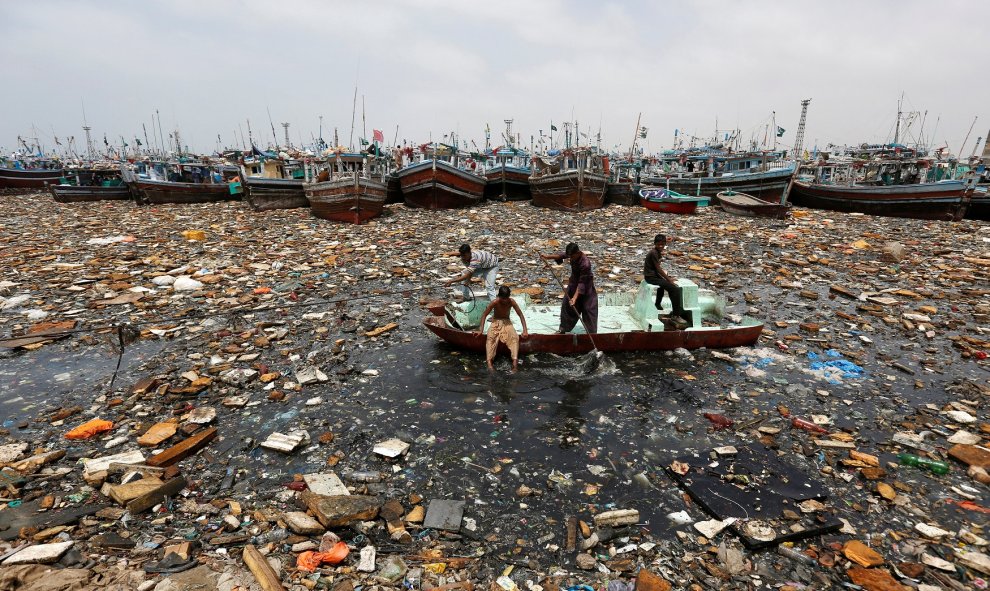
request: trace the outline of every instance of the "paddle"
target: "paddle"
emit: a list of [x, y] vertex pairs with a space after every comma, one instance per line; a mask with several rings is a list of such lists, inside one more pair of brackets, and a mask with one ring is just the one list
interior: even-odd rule
[[593, 347], [593, 349], [581, 363], [585, 373], [591, 373], [595, 371], [600, 364], [603, 358], [603, 354], [596, 346], [591, 332], [588, 327], [581, 313], [569, 300], [567, 296], [566, 289], [560, 279], [546, 260], [536, 253], [563, 291], [565, 300], [571, 307], [577, 315]]

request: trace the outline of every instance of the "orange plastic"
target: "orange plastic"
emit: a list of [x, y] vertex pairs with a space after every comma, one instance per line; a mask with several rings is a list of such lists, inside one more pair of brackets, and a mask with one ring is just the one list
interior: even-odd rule
[[64, 435], [65, 439], [75, 440], [88, 439], [98, 434], [111, 430], [114, 424], [110, 421], [99, 419], [93, 419], [71, 430]]
[[346, 543], [342, 542], [338, 542], [327, 552], [304, 551], [298, 556], [296, 567], [300, 570], [308, 572], [313, 572], [322, 564], [338, 565], [349, 555], [349, 549]]

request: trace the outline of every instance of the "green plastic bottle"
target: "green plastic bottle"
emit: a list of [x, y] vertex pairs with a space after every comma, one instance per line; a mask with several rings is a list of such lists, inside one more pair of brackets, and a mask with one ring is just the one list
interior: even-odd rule
[[943, 475], [949, 472], [950, 468], [948, 464], [944, 462], [928, 459], [913, 454], [901, 453], [896, 456], [901, 464], [926, 469], [935, 474]]

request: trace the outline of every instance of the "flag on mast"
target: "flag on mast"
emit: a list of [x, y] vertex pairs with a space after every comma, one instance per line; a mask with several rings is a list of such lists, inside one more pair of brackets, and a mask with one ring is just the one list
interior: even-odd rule
[[377, 129], [373, 129], [373, 140], [379, 142], [384, 142], [384, 136], [382, 131]]

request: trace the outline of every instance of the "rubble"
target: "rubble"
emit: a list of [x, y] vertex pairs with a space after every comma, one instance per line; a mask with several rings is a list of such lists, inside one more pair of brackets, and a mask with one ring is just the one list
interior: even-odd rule
[[[748, 587], [825, 588], [854, 584], [870, 589], [980, 588], [987, 583], [988, 427], [988, 230], [977, 222], [946, 224], [807, 211], [787, 222], [730, 218], [711, 207], [695, 216], [658, 216], [618, 206], [574, 216], [509, 202], [450, 212], [413, 211], [397, 205], [365, 227], [327, 224], [303, 210], [256, 213], [237, 203], [139, 209], [128, 203], [61, 205], [40, 198], [4, 200], [0, 357], [6, 385], [0, 441], [0, 557], [6, 561], [34, 547], [49, 564], [0, 565], [0, 576], [36, 576], [35, 567], [85, 584], [126, 576], [128, 588], [370, 589], [383, 586], [447, 590], [607, 588], [611, 591]], [[427, 303], [447, 297], [437, 285], [449, 262], [439, 255], [465, 241], [496, 253], [502, 260], [499, 281], [548, 305], [558, 305], [553, 280], [533, 255], [576, 240], [592, 257], [599, 289], [634, 289], [653, 233], [677, 236], [668, 253], [673, 270], [725, 296], [726, 314], [764, 318], [764, 335], [753, 349], [610, 355], [591, 376], [556, 356], [524, 355], [518, 375], [488, 374], [483, 358], [439, 345], [419, 324]], [[744, 496], [731, 498], [751, 513], [769, 507], [769, 494], [754, 498], [774, 457], [820, 495], [782, 497], [778, 516], [718, 516], [716, 501], [671, 484], [705, 473]], [[75, 426], [110, 423], [82, 440], [64, 438]], [[754, 470], [734, 470], [755, 449]], [[322, 560], [342, 543], [339, 564]], [[182, 238], [189, 227], [202, 227], [203, 237]], [[918, 457], [919, 464], [902, 464], [900, 453]], [[945, 473], [921, 467], [947, 464]]]

